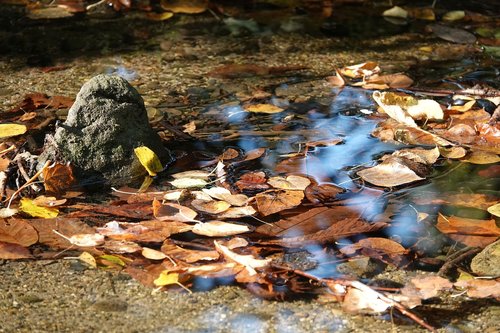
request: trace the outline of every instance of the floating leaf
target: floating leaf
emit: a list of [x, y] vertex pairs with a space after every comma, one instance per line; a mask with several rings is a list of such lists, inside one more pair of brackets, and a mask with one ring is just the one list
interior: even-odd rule
[[285, 178], [283, 177], [272, 177], [268, 179], [268, 183], [275, 188], [289, 190], [299, 190], [303, 191], [312, 183], [308, 178], [294, 175], [290, 175]]
[[147, 171], [150, 176], [154, 177], [159, 172], [163, 170], [163, 167], [158, 157], [150, 148], [143, 146], [133, 149], [139, 161], [144, 167]]
[[473, 150], [470, 155], [460, 161], [471, 163], [474, 164], [491, 164], [500, 162], [500, 158], [497, 154], [490, 152], [479, 150]]
[[146, 14], [146, 18], [153, 21], [164, 21], [169, 19], [173, 17], [174, 14], [171, 12], [166, 12], [158, 13], [150, 12]]
[[250, 231], [249, 227], [245, 225], [231, 223], [219, 221], [208, 221], [210, 222], [199, 223], [194, 226], [192, 230], [193, 233], [210, 237], [221, 237], [235, 235], [245, 233]]
[[500, 235], [500, 228], [498, 228], [494, 219], [488, 220], [471, 219], [454, 216], [445, 216], [440, 213], [437, 220], [436, 228], [443, 233], [454, 240], [473, 247], [484, 247], [497, 240]]
[[20, 202], [19, 210], [29, 215], [34, 217], [47, 218], [52, 218], [56, 217], [59, 213], [59, 210], [56, 208], [51, 208], [38, 206], [33, 203], [33, 200], [26, 198], [22, 198]]
[[411, 169], [403, 163], [401, 159], [391, 156], [383, 161], [383, 162], [374, 167], [365, 169], [357, 172], [357, 175], [361, 177], [365, 181], [378, 186], [391, 187], [402, 185], [425, 179], [425, 178], [419, 176]]
[[8, 123], [6, 124], [0, 124], [0, 138], [5, 138], [24, 134], [27, 130], [27, 126], [20, 124], [14, 124]]
[[161, 0], [160, 4], [163, 9], [170, 11], [174, 13], [197, 14], [202, 13], [208, 9], [208, 0]]
[[272, 114], [277, 113], [284, 111], [285, 110], [281, 108], [271, 104], [253, 104], [255, 105], [251, 105], [245, 106], [245, 110], [249, 112], [260, 113]]
[[265, 216], [298, 206], [302, 201], [304, 197], [303, 191], [291, 190], [276, 190], [257, 194], [255, 198], [259, 212], [264, 216]]

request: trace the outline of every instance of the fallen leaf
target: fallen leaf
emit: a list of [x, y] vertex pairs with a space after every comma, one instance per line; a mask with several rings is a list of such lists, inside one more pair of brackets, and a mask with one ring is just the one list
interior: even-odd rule
[[161, 204], [156, 198], [153, 202], [153, 213], [156, 218], [161, 221], [169, 220], [174, 221], [186, 222], [193, 221], [197, 215], [195, 211], [187, 207], [177, 204], [171, 203], [167, 203]]
[[441, 291], [447, 291], [452, 289], [453, 283], [446, 279], [436, 275], [427, 275], [425, 276], [420, 276], [413, 278], [401, 289], [401, 293], [406, 296], [411, 297], [416, 297], [421, 300], [424, 300], [438, 296]]
[[210, 214], [216, 215], [222, 213], [230, 208], [231, 206], [230, 204], [224, 201], [220, 201], [212, 200], [208, 201], [196, 199], [191, 202], [191, 204], [196, 210]]
[[71, 164], [54, 163], [48, 167], [43, 169], [42, 175], [44, 180], [44, 184], [45, 190], [49, 193], [60, 194], [71, 188], [76, 182], [73, 172]]
[[167, 255], [160, 251], [152, 249], [147, 247], [143, 247], [141, 253], [145, 258], [153, 260], [162, 260], [168, 257], [167, 256]]
[[454, 286], [467, 289], [467, 295], [471, 297], [480, 298], [485, 298], [489, 297], [498, 298], [500, 297], [500, 281], [496, 280], [471, 279], [473, 280], [463, 280], [455, 282]]
[[261, 215], [265, 216], [298, 206], [302, 201], [304, 197], [303, 191], [291, 190], [273, 190], [266, 192], [257, 194], [255, 197], [257, 204], [258, 210]]
[[208, 9], [208, 0], [161, 0], [160, 4], [163, 9], [174, 13], [197, 14], [202, 13]]
[[285, 110], [281, 108], [271, 104], [255, 104], [253, 105], [248, 105], [244, 107], [245, 110], [249, 112], [258, 113], [262, 113], [271, 114], [278, 113], [283, 111]]
[[66, 236], [55, 230], [53, 230], [53, 232], [69, 241], [71, 244], [76, 246], [83, 247], [93, 247], [98, 246], [104, 244], [105, 238], [103, 235], [99, 234], [76, 234], [69, 237]]
[[217, 260], [221, 257], [217, 251], [205, 251], [185, 249], [174, 244], [172, 240], [166, 239], [161, 247], [161, 251], [170, 257], [174, 259], [182, 261], [188, 263], [193, 263], [201, 261], [210, 261]]
[[484, 247], [497, 240], [500, 235], [500, 228], [498, 228], [494, 219], [488, 220], [471, 219], [454, 216], [445, 216], [440, 213], [437, 220], [436, 228], [443, 233], [454, 240], [472, 247]]
[[407, 253], [407, 251], [401, 244], [389, 239], [377, 237], [369, 237], [361, 240], [353, 244], [345, 246], [339, 249], [340, 252], [347, 255], [353, 255], [356, 251], [360, 251], [362, 255], [363, 255], [389, 263], [398, 266], [400, 266], [404, 261], [403, 255]]
[[53, 218], [49, 219], [31, 219], [26, 221], [37, 230], [39, 239], [38, 243], [46, 245], [54, 248], [65, 249], [72, 245], [68, 240], [57, 235], [52, 230], [56, 230], [65, 235], [70, 236], [81, 233], [88, 233], [90, 234], [94, 232], [94, 228], [90, 227], [85, 223], [78, 219], [72, 218]]
[[381, 163], [374, 167], [365, 169], [357, 172], [357, 175], [361, 177], [365, 181], [378, 186], [391, 187], [402, 185], [425, 179], [425, 178], [419, 176], [411, 169], [399, 158], [392, 156], [387, 158]]
[[199, 178], [179, 178], [172, 181], [170, 183], [174, 187], [182, 189], [195, 188], [201, 188], [205, 187], [208, 183], [204, 180]]
[[20, 135], [26, 133], [27, 129], [26, 125], [19, 124], [15, 124], [5, 123], [4, 124], [0, 124], [0, 138], [5, 138]]
[[227, 210], [218, 216], [219, 219], [225, 219], [240, 218], [244, 217], [251, 216], [257, 213], [257, 211], [251, 206], [245, 206], [241, 207], [232, 207]]
[[454, 10], [456, 11], [451, 11], [447, 12], [442, 16], [442, 20], [447, 21], [455, 21], [463, 19], [465, 16], [465, 11], [461, 10]]
[[393, 17], [405, 19], [408, 17], [408, 11], [398, 6], [395, 6], [391, 8], [386, 10], [381, 14], [384, 16], [389, 17]]
[[257, 259], [251, 255], [241, 255], [234, 252], [219, 243], [220, 242], [215, 241], [214, 242], [216, 250], [220, 253], [227, 259], [243, 266], [247, 269], [250, 275], [254, 275], [258, 273], [254, 269], [259, 268], [266, 267], [271, 261], [271, 259]]
[[144, 167], [150, 176], [153, 177], [159, 172], [163, 170], [163, 167], [158, 157], [150, 148], [143, 146], [134, 149], [134, 152], [137, 157], [139, 161]]
[[136, 243], [131, 241], [119, 240], [107, 240], [102, 247], [106, 250], [113, 253], [117, 253], [121, 254], [126, 253], [134, 253], [138, 252], [142, 250], [142, 247]]
[[207, 180], [211, 174], [211, 173], [206, 171], [200, 170], [188, 170], [190, 171], [186, 171], [177, 173], [171, 175], [169, 175], [175, 179], [188, 178], [200, 179]]
[[250, 231], [249, 227], [246, 225], [224, 222], [220, 221], [207, 221], [209, 222], [199, 223], [194, 226], [192, 230], [193, 233], [210, 237], [222, 237], [236, 235], [248, 232]]
[[429, 28], [436, 36], [444, 40], [455, 43], [462, 44], [472, 44], [476, 42], [476, 37], [472, 34], [462, 29], [454, 28], [438, 24], [430, 24]]
[[88, 252], [85, 251], [81, 253], [78, 258], [81, 261], [90, 267], [95, 268], [97, 268], [97, 262], [93, 255]]
[[42, 195], [43, 196], [39, 196], [34, 199], [33, 200], [33, 204], [34, 204], [41, 207], [55, 207], [60, 206], [66, 203], [67, 199], [58, 199], [55, 197], [49, 197]]
[[158, 13], [150, 12], [146, 14], [146, 18], [153, 21], [164, 21], [169, 19], [173, 17], [174, 14], [171, 12], [166, 12]]
[[369, 61], [364, 63], [359, 64], [345, 67], [340, 69], [340, 73], [345, 76], [352, 78], [358, 78], [367, 77], [372, 75], [377, 74], [380, 72], [380, 68], [376, 62]]
[[172, 273], [166, 270], [162, 272], [161, 272], [158, 278], [153, 281], [156, 287], [157, 286], [165, 286], [175, 284], [179, 284], [179, 274], [177, 273]]
[[370, 313], [370, 314], [383, 312], [389, 308], [392, 304], [379, 298], [378, 294], [374, 292], [370, 292], [369, 290], [360, 290], [356, 288], [348, 288], [347, 292], [344, 297], [342, 304], [342, 308], [345, 312], [350, 313]]
[[36, 243], [38, 240], [38, 233], [29, 223], [24, 220], [20, 219], [0, 219], [0, 241], [9, 243], [18, 244], [26, 247]]
[[474, 164], [491, 164], [500, 162], [500, 158], [497, 154], [490, 152], [479, 150], [473, 150], [470, 155], [460, 161], [471, 163]]
[[0, 241], [0, 259], [6, 259], [10, 260], [15, 259], [19, 259], [32, 258], [32, 256], [29, 250], [23, 246], [18, 244], [16, 244]]
[[491, 214], [497, 217], [500, 217], [500, 203], [495, 204], [487, 208], [487, 211]]
[[303, 191], [312, 183], [308, 178], [294, 175], [290, 175], [285, 178], [283, 177], [272, 177], [268, 179], [268, 183], [275, 188], [279, 189], [290, 190], [299, 190]]
[[56, 208], [52, 208], [37, 206], [37, 205], [33, 203], [33, 200], [26, 198], [21, 198], [20, 203], [19, 210], [29, 215], [34, 217], [47, 218], [52, 218], [56, 217], [59, 213], [59, 210]]

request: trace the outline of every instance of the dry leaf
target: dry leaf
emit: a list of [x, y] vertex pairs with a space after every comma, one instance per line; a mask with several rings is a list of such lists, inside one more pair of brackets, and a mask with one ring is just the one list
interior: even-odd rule
[[50, 193], [60, 194], [67, 190], [76, 183], [76, 179], [75, 179], [71, 165], [69, 163], [65, 164], [55, 163], [47, 168], [43, 169], [43, 173], [44, 185], [46, 191]]
[[222, 237], [236, 235], [248, 232], [250, 231], [249, 227], [245, 225], [225, 222], [219, 221], [207, 221], [209, 222], [199, 223], [194, 226], [192, 230], [193, 233], [210, 237]]
[[166, 220], [183, 222], [196, 221], [194, 220], [197, 215], [195, 211], [187, 207], [177, 204], [171, 203], [167, 203], [161, 204], [156, 198], [153, 202], [153, 213], [156, 218], [161, 221], [166, 221]]
[[153, 260], [162, 260], [168, 257], [166, 256], [163, 252], [146, 247], [143, 247], [141, 253], [145, 258]]
[[134, 148], [134, 152], [137, 157], [139, 161], [144, 167], [150, 176], [153, 177], [159, 172], [163, 170], [163, 167], [157, 155], [149, 148], [145, 146]]
[[0, 138], [5, 138], [20, 135], [26, 133], [27, 129], [26, 125], [19, 124], [15, 124], [3, 123], [5, 124], [0, 124]]
[[20, 203], [19, 210], [29, 215], [34, 217], [47, 218], [52, 218], [56, 217], [59, 213], [59, 210], [56, 208], [51, 208], [38, 206], [33, 203], [33, 200], [26, 198], [21, 198]]
[[170, 183], [174, 187], [182, 189], [195, 188], [201, 188], [205, 187], [208, 183], [204, 180], [199, 178], [179, 178], [172, 181]]
[[491, 164], [500, 162], [500, 158], [497, 154], [490, 152], [479, 150], [473, 150], [470, 155], [466, 158], [461, 160], [461, 161], [470, 163], [475, 164]]
[[211, 173], [206, 171], [198, 170], [188, 170], [190, 171], [186, 171], [177, 173], [171, 175], [169, 175], [175, 179], [188, 178], [200, 179], [207, 180], [209, 177]]
[[196, 199], [191, 202], [192, 206], [199, 211], [215, 215], [218, 214], [222, 213], [229, 209], [231, 206], [230, 204], [224, 201], [220, 201], [212, 200], [208, 201]]
[[218, 216], [219, 219], [240, 218], [254, 215], [257, 211], [251, 206], [245, 206], [241, 207], [232, 207], [227, 210], [223, 213]]

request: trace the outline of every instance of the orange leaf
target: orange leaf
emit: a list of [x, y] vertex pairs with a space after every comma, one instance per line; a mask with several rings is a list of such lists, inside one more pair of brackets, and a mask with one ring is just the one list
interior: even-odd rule
[[30, 224], [24, 220], [20, 219], [12, 219], [8, 220], [4, 219], [0, 219], [0, 241], [5, 242], [17, 244], [24, 246], [29, 246], [36, 243], [38, 240], [38, 234], [34, 228]]

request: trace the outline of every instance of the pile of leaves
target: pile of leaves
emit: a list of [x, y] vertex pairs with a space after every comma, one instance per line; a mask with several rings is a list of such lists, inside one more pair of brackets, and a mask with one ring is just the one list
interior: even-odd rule
[[[467, 247], [460, 259], [470, 257], [500, 237], [498, 196], [478, 193], [434, 193], [413, 198], [410, 204], [397, 195], [398, 191], [430, 179], [435, 165], [448, 161], [493, 165], [481, 171], [487, 177], [497, 177], [500, 147], [499, 109], [500, 93], [495, 89], [476, 88], [446, 95], [448, 105], [414, 94], [383, 90], [374, 90], [372, 96], [379, 109], [376, 116], [381, 120], [373, 135], [384, 141], [413, 145], [382, 156], [374, 166], [358, 166], [352, 170], [352, 185], [346, 187], [318, 181], [313, 174], [305, 174], [307, 163], [315, 154], [315, 147], [342, 144], [342, 137], [307, 143], [302, 151], [283, 157], [273, 172], [262, 170], [261, 160], [267, 155], [267, 148], [243, 151], [228, 147], [215, 159], [203, 162], [203, 167], [167, 175], [155, 154], [147, 147], [137, 147], [135, 154], [149, 174], [140, 189], [125, 188], [113, 189], [112, 198], [99, 203], [90, 203], [88, 193], [79, 189], [70, 164], [50, 163], [36, 167], [36, 156], [29, 153], [29, 141], [55, 119], [54, 111], [71, 106], [71, 99], [40, 94], [30, 95], [16, 108], [1, 115], [0, 174], [0, 259], [43, 259], [79, 255], [80, 260], [94, 268], [123, 270], [142, 283], [158, 290], [191, 289], [197, 279], [225, 278], [246, 286], [255, 293], [265, 298], [284, 299], [303, 294], [322, 294], [342, 302], [344, 309], [350, 312], [381, 312], [393, 307], [429, 329], [434, 329], [409, 310], [441, 292], [464, 292], [470, 297], [499, 297], [499, 280], [492, 277], [477, 279], [465, 270], [455, 283], [446, 278], [459, 262], [455, 260], [450, 264], [427, 256], [419, 245], [422, 240], [436, 234]], [[318, 257], [327, 253], [330, 259], [341, 262], [367, 258], [380, 264], [406, 269], [426, 265], [445, 268], [440, 275], [415, 278], [396, 293], [380, 291], [331, 269], [328, 277], [318, 277], [283, 261], [285, 254], [305, 250]], [[405, 74], [382, 77], [376, 63], [365, 63], [336, 70], [337, 79], [327, 80], [341, 89], [346, 84], [363, 86], [367, 89], [385, 89], [397, 85], [410, 89], [411, 81]], [[393, 218], [399, 214], [410, 214], [409, 232], [415, 240], [399, 241], [386, 237], [397, 224]], [[474, 219], [450, 214], [438, 205], [470, 207], [483, 212], [484, 219]], [[284, 111], [270, 103], [247, 106], [246, 112], [275, 113]]]

